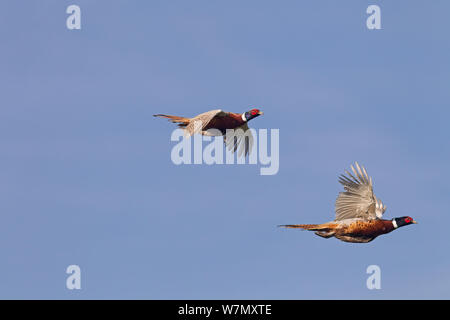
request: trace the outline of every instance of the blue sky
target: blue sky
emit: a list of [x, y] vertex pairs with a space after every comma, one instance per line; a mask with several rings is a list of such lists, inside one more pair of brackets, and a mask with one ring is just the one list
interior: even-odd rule
[[[11, 0], [0, 3], [0, 88], [0, 209], [2, 220], [0, 227], [0, 298], [65, 299], [367, 299], [450, 298], [449, 202], [450, 116], [449, 3], [445, 1], [312, 1], [81, 1], [44, 1], [23, 3]], [[252, 121], [252, 128], [276, 128], [280, 130], [280, 170], [276, 176], [260, 176], [258, 165], [174, 165], [170, 160], [172, 124], [152, 117], [155, 112], [189, 116], [217, 108], [240, 113], [255, 107], [262, 109], [265, 115]], [[420, 223], [380, 237], [368, 244], [353, 244], [319, 238], [312, 233], [275, 228], [282, 223], [322, 223], [334, 219], [334, 201], [341, 188], [336, 179], [354, 161], [364, 164], [373, 179], [376, 194], [387, 205], [386, 218], [410, 215]], [[366, 268], [373, 263], [382, 267], [381, 291], [366, 289]], [[82, 290], [66, 290], [66, 267], [72, 264], [81, 266]], [[73, 3], [81, 7], [82, 30], [66, 29], [66, 8]], [[380, 5], [382, 30], [366, 29], [366, 7], [371, 4]]]

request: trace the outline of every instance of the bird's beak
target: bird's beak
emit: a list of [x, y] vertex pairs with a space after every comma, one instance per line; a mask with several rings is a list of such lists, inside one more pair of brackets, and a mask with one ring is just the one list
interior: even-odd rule
[[418, 224], [418, 222], [414, 220], [411, 222], [414, 224]]
[[260, 112], [259, 110], [258, 115], [263, 115], [264, 114], [261, 110]]

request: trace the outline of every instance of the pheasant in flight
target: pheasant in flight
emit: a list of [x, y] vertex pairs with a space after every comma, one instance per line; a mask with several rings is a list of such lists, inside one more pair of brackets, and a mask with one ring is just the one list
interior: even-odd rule
[[325, 238], [335, 237], [340, 240], [347, 242], [360, 243], [366, 243], [371, 241], [380, 235], [389, 233], [397, 228], [411, 224], [418, 223], [408, 216], [400, 217], [389, 220], [381, 219], [387, 207], [377, 198], [373, 192], [372, 180], [368, 175], [364, 167], [360, 166], [355, 161], [355, 167], [351, 166], [353, 173], [346, 171], [347, 176], [341, 174], [339, 181], [343, 186], [346, 192], [340, 192], [336, 201], [335, 206], [336, 216], [334, 221], [321, 224], [312, 224], [282, 225], [279, 227], [294, 228], [300, 228], [305, 230], [314, 231], [318, 235]]
[[[224, 136], [224, 141], [227, 147], [235, 153], [239, 145], [241, 147], [239, 151], [239, 157], [243, 154], [245, 156], [251, 152], [254, 139], [248, 126], [247, 122], [256, 117], [263, 114], [260, 110], [254, 109], [240, 114], [238, 113], [226, 112], [219, 109], [217, 110], [213, 110], [200, 114], [192, 118], [189, 118], [160, 114], [153, 115], [156, 117], [160, 117], [167, 118], [174, 123], [178, 123], [179, 127], [185, 130], [186, 135], [190, 136], [197, 133], [209, 136], [216, 136], [220, 135]], [[244, 140], [246, 136], [249, 140]], [[233, 128], [233, 132], [229, 130]]]

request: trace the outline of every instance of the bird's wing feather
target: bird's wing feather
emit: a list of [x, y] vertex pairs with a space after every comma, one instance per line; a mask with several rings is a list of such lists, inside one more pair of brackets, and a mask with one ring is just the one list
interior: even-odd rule
[[243, 154], [245, 157], [251, 153], [253, 148], [254, 140], [253, 134], [249, 128], [247, 123], [245, 123], [238, 127], [233, 130], [227, 130], [226, 135], [224, 135], [224, 142], [229, 151], [236, 152], [239, 147], [238, 155], [240, 158]]
[[213, 118], [218, 117], [225, 116], [229, 114], [219, 109], [216, 110], [212, 110], [198, 115], [191, 119], [190, 120], [189, 124], [187, 125], [185, 129], [188, 136], [198, 133], [201, 133], [203, 130]]
[[344, 187], [346, 191], [339, 194], [335, 204], [336, 220], [341, 220], [355, 218], [372, 219], [381, 218], [386, 208], [381, 201], [377, 199], [373, 192], [372, 180], [368, 175], [364, 167], [355, 162], [355, 167], [351, 166], [353, 174], [345, 170], [347, 176], [343, 175], [339, 176], [339, 181]]

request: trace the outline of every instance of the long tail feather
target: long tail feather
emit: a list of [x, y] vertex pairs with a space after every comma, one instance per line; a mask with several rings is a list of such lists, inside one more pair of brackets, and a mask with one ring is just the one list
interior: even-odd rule
[[294, 228], [300, 228], [306, 230], [314, 231], [323, 230], [323, 226], [322, 228], [321, 225], [315, 224], [297, 224], [293, 225], [280, 225], [277, 227]]
[[331, 222], [326, 222], [328, 223], [318, 224], [303, 224], [283, 225], [279, 225], [279, 227], [292, 228], [299, 228], [304, 230], [315, 231], [322, 231], [326, 232], [334, 230], [337, 226], [335, 223]]
[[155, 114], [154, 117], [159, 117], [166, 118], [173, 122], [174, 123], [179, 123], [181, 127], [182, 126], [185, 126], [189, 124], [190, 120], [189, 118], [182, 117], [169, 115], [159, 114]]

